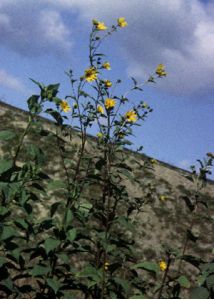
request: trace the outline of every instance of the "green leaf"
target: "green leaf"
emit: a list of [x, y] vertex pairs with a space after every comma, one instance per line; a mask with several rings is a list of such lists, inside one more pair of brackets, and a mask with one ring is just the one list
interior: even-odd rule
[[12, 278], [8, 278], [4, 280], [1, 282], [4, 286], [5, 286], [11, 291], [13, 291], [13, 283], [11, 279]]
[[45, 88], [44, 84], [34, 80], [35, 79], [29, 78], [30, 80], [40, 87], [41, 90]]
[[73, 242], [75, 240], [76, 236], [77, 233], [75, 228], [71, 229], [67, 232], [67, 237], [70, 242]]
[[213, 273], [214, 273], [214, 263], [204, 263], [206, 264], [201, 264], [200, 267], [203, 272], [205, 272], [205, 270], [208, 274]]
[[85, 203], [81, 203], [79, 206], [79, 210], [83, 213], [89, 213], [89, 212], [93, 206], [90, 202], [83, 202]]
[[206, 288], [202, 287], [199, 287], [195, 288], [191, 291], [190, 298], [193, 299], [208, 299], [209, 295], [209, 291]]
[[4, 258], [6, 257], [0, 257], [0, 268], [8, 261]]
[[66, 189], [66, 185], [64, 181], [58, 180], [54, 180], [49, 183], [47, 188], [49, 189], [47, 190], [53, 190], [62, 189]]
[[38, 114], [42, 111], [42, 107], [40, 103], [39, 102], [39, 97], [41, 97], [37, 95], [33, 95], [27, 100], [28, 106], [28, 107], [31, 113], [34, 114]]
[[52, 218], [53, 216], [56, 212], [58, 208], [61, 204], [61, 202], [56, 202], [51, 205], [50, 214]]
[[205, 281], [207, 277], [207, 273], [206, 275], [199, 275], [197, 279], [198, 286], [199, 284], [200, 286], [203, 285], [203, 284]]
[[58, 259], [62, 261], [62, 262], [67, 264], [68, 262], [69, 264], [70, 260], [67, 254], [63, 253], [59, 254], [58, 255]]
[[210, 275], [206, 280], [206, 284], [209, 289], [211, 289], [211, 287], [214, 287], [214, 275]]
[[126, 292], [124, 293], [128, 293], [129, 289], [130, 289], [130, 285], [128, 281], [120, 278], [114, 278], [114, 281], [122, 287], [122, 289]]
[[9, 212], [9, 209], [3, 206], [0, 206], [0, 216], [3, 217]]
[[15, 133], [9, 130], [2, 130], [4, 131], [0, 131], [0, 140], [4, 140], [7, 141], [13, 139], [15, 137]]
[[10, 160], [1, 159], [0, 162], [0, 175], [12, 168], [13, 164], [13, 162], [14, 161]]
[[72, 219], [73, 221], [73, 216], [72, 212], [69, 208], [66, 210], [65, 219], [65, 225], [66, 227], [70, 225], [71, 225]]
[[55, 249], [56, 249], [57, 245], [58, 247], [60, 243], [60, 241], [53, 238], [49, 238], [45, 240], [44, 247], [46, 251], [47, 254], [51, 253], [49, 252], [51, 251]]
[[48, 109], [44, 112], [50, 115], [54, 118], [58, 125], [62, 125], [63, 123], [63, 119], [58, 111], [52, 109]]
[[38, 146], [31, 144], [27, 146], [27, 152], [33, 160], [37, 160], [35, 161], [39, 163], [44, 163], [45, 161], [44, 153], [42, 151]]
[[16, 233], [13, 227], [9, 226], [4, 226], [1, 234], [0, 237], [1, 240], [5, 240], [10, 238], [14, 236], [15, 236]]
[[50, 100], [57, 95], [60, 84], [58, 83], [56, 84], [51, 84], [46, 87], [48, 99]]
[[143, 269], [147, 271], [156, 273], [156, 275], [159, 271], [159, 267], [157, 263], [149, 262], [141, 262], [143, 263], [139, 263], [132, 266], [131, 269]]
[[186, 276], [182, 276], [184, 275], [180, 276], [178, 279], [178, 282], [182, 287], [186, 288], [190, 288], [190, 283]]
[[132, 230], [134, 229], [134, 225], [128, 220], [130, 219], [124, 216], [119, 216], [116, 220], [121, 226], [122, 227], [127, 229], [128, 230]]
[[92, 281], [98, 281], [102, 278], [102, 274], [101, 271], [90, 265], [89, 265], [85, 267], [83, 271], [76, 273], [76, 277], [86, 277], [86, 278], [88, 277], [92, 279], [94, 280]]
[[28, 224], [24, 219], [18, 218], [17, 218], [14, 223], [19, 227], [21, 227], [23, 229], [27, 230], [28, 228]]
[[21, 253], [20, 248], [17, 248], [12, 251], [11, 252], [12, 257], [14, 258], [16, 262], [18, 262], [20, 257], [20, 251]]
[[47, 280], [47, 284], [50, 285], [48, 286], [52, 288], [55, 294], [57, 293], [61, 286], [61, 283], [54, 279], [50, 278], [48, 278]]
[[48, 267], [40, 265], [35, 265], [31, 271], [30, 272], [31, 275], [35, 277], [40, 276], [46, 275], [46, 274], [50, 272], [51, 268], [50, 270], [50, 267]]

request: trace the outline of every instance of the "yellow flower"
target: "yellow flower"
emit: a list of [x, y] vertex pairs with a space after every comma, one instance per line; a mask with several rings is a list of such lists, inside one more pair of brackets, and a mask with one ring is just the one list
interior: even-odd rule
[[158, 76], [161, 77], [168, 75], [167, 74], [165, 70], [165, 66], [163, 64], [159, 64], [156, 69], [156, 71], [155, 71]]
[[137, 120], [137, 115], [135, 111], [131, 110], [132, 111], [128, 111], [125, 115], [125, 117], [127, 121], [133, 123], [131, 122], [136, 122]]
[[108, 270], [110, 264], [107, 262], [105, 262], [104, 265], [104, 269], [107, 270]]
[[92, 22], [93, 22], [93, 26], [94, 24], [96, 28], [98, 30], [106, 30], [108, 27], [103, 23], [105, 22], [100, 22], [94, 19]]
[[113, 109], [116, 104], [116, 101], [114, 99], [110, 98], [106, 98], [105, 102], [105, 106], [107, 110], [112, 109]]
[[105, 83], [105, 87], [108, 88], [112, 86], [112, 82], [109, 80], [105, 80], [104, 83]]
[[97, 112], [101, 113], [102, 115], [104, 112], [104, 108], [100, 105], [98, 105], [97, 108]]
[[159, 199], [162, 201], [163, 201], [167, 200], [167, 196], [163, 195], [160, 195]]
[[124, 17], [120, 17], [122, 18], [118, 18], [117, 22], [119, 27], [123, 27], [122, 28], [127, 26], [128, 24]]
[[159, 265], [161, 271], [165, 271], [167, 267], [167, 265], [165, 261], [161, 261], [160, 260]]
[[104, 69], [111, 70], [111, 67], [109, 62], [104, 62], [102, 66]]
[[85, 72], [84, 79], [88, 82], [90, 82], [96, 80], [97, 78], [98, 71], [93, 67], [90, 68], [85, 70]]
[[71, 110], [71, 109], [67, 101], [63, 100], [60, 102], [60, 109], [61, 107], [62, 111], [67, 112]]
[[100, 139], [103, 137], [103, 134], [100, 132], [95, 135]]

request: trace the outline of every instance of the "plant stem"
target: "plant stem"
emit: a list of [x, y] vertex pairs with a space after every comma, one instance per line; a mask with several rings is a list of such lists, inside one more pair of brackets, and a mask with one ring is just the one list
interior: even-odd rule
[[162, 280], [161, 287], [158, 294], [157, 299], [160, 299], [162, 295], [163, 290], [167, 277], [171, 261], [171, 257], [169, 256], [168, 255], [167, 267], [166, 269]]
[[28, 123], [23, 133], [20, 138], [19, 143], [16, 150], [13, 160], [13, 166], [17, 165], [16, 164], [17, 159], [23, 144], [24, 139], [28, 132], [30, 127], [33, 120], [31, 116], [30, 115]]
[[190, 231], [192, 230], [194, 223], [194, 219], [197, 208], [197, 204], [194, 209], [192, 214], [192, 218], [189, 228], [187, 228], [185, 237], [183, 242], [184, 244], [181, 257], [179, 262], [178, 271], [177, 270], [178, 276], [181, 272], [182, 262], [182, 257], [184, 256], [187, 249], [188, 243], [189, 240], [187, 231], [189, 230]]

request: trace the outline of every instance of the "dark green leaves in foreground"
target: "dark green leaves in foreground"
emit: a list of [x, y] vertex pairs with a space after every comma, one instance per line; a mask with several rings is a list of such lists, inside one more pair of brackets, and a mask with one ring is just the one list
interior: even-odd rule
[[4, 131], [0, 131], [0, 141], [8, 141], [14, 139], [16, 135], [13, 131], [7, 130], [2, 130]]

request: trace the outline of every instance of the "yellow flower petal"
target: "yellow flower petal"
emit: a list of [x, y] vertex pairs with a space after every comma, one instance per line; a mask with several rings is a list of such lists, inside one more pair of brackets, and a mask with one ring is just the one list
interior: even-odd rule
[[132, 111], [128, 111], [125, 115], [126, 120], [131, 123], [138, 121], [137, 120], [137, 115], [135, 111], [131, 110]]
[[102, 66], [104, 69], [111, 70], [111, 67], [109, 62], [104, 62]]
[[167, 265], [165, 261], [161, 261], [160, 260], [159, 265], [161, 271], [165, 271], [167, 267]]
[[107, 110], [113, 109], [116, 104], [116, 101], [115, 100], [111, 98], [107, 98], [105, 101], [105, 106]]
[[67, 101], [63, 100], [60, 102], [60, 108], [61, 108], [63, 112], [67, 112], [71, 110], [71, 109]]
[[104, 83], [106, 88], [108, 88], [112, 86], [112, 82], [108, 80], [105, 80]]
[[107, 29], [108, 27], [103, 23], [105, 22], [100, 22], [96, 20], [93, 20], [93, 24], [95, 25], [96, 29], [102, 31]]
[[127, 26], [128, 24], [125, 18], [123, 17], [119, 18], [118, 17], [117, 22], [119, 27], [123, 27], [122, 28]]
[[104, 108], [100, 105], [98, 105], [97, 108], [97, 112], [101, 113], [102, 115], [104, 112]]
[[90, 82], [96, 80], [97, 78], [98, 71], [93, 67], [90, 68], [85, 70], [85, 72], [84, 79], [88, 82]]
[[156, 69], [156, 71], [155, 71], [158, 76], [161, 77], [168, 75], [167, 74], [165, 70], [165, 66], [163, 64], [159, 64]]

